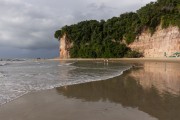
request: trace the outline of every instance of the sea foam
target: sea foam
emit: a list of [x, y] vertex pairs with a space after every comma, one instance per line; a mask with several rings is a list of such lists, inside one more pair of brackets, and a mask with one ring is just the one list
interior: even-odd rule
[[37, 62], [39, 63], [32, 61], [27, 61], [25, 62], [18, 62], [14, 64], [11, 64], [5, 67], [2, 67], [0, 73], [0, 105], [11, 101], [19, 97], [32, 91], [36, 91], [50, 89], [57, 87], [68, 85], [77, 84], [94, 81], [104, 80], [115, 77], [121, 75], [125, 71], [131, 68], [131, 66], [122, 64], [112, 63], [107, 64], [92, 62], [67, 62], [63, 63], [55, 62]]

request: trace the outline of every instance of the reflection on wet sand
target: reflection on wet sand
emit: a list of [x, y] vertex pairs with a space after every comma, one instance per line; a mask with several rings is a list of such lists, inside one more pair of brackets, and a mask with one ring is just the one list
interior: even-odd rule
[[178, 63], [171, 63], [153, 62], [147, 62], [143, 64], [143, 69], [135, 70], [137, 71], [132, 71], [130, 75], [136, 79], [141, 85], [144, 89], [151, 89], [149, 88], [154, 87], [159, 90], [158, 91], [162, 93], [162, 94], [166, 92], [171, 92], [169, 93], [179, 95], [180, 93], [180, 64]]
[[100, 81], [68, 86], [57, 88], [58, 93], [70, 98], [80, 99], [85, 102], [89, 102], [106, 101], [122, 105], [123, 107], [127, 107], [138, 108], [138, 110], [145, 112], [152, 116], [157, 118], [160, 120], [180, 120], [180, 113], [179, 115], [180, 108], [180, 93], [179, 95], [180, 83], [179, 64], [173, 63], [150, 62], [146, 62], [139, 65], [144, 67], [136, 67], [126, 72], [122, 75], [118, 77], [108, 80], [104, 81]]

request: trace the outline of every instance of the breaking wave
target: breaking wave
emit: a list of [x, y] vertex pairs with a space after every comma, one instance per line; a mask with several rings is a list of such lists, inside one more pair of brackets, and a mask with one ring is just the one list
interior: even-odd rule
[[55, 62], [41, 62], [27, 61], [25, 62], [17, 63], [15, 64], [11, 64], [5, 67], [1, 68], [0, 75], [0, 105], [4, 104], [32, 91], [44, 90], [62, 86], [82, 83], [94, 81], [104, 80], [115, 77], [121, 75], [125, 71], [131, 68], [131, 65], [126, 65], [118, 63], [111, 63], [107, 64], [94, 62], [67, 62], [63, 63]]
[[4, 66], [9, 64], [5, 62], [0, 62], [0, 66]]

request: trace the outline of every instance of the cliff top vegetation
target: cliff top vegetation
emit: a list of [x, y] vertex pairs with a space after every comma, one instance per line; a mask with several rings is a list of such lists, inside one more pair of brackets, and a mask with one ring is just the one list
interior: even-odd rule
[[[66, 34], [69, 39], [75, 45], [71, 48], [70, 53], [71, 57], [113, 57], [134, 57], [138, 56], [136, 52], [131, 51], [130, 49], [126, 47], [126, 44], [129, 44], [133, 42], [137, 36], [141, 34], [144, 29], [148, 29], [152, 35], [156, 30], [157, 26], [161, 25], [162, 29], [172, 26], [178, 26], [180, 29], [180, 0], [157, 0], [156, 2], [152, 2], [146, 5], [135, 12], [130, 12], [122, 14], [118, 17], [114, 17], [106, 21], [104, 20], [99, 21], [93, 20], [83, 21], [69, 26], [65, 26], [55, 32], [54, 37], [58, 39]], [[124, 43], [125, 40], [125, 45]]]

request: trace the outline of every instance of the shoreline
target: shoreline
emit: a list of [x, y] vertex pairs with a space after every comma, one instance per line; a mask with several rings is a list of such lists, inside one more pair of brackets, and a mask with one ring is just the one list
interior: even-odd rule
[[47, 60], [54, 61], [102, 61], [106, 60], [113, 61], [153, 61], [168, 62], [180, 62], [180, 58], [73, 58], [65, 59], [55, 58], [53, 59], [49, 59]]
[[[86, 81], [81, 81], [68, 84], [69, 83], [61, 85], [53, 87], [53, 88], [43, 90], [39, 90], [35, 91], [37, 90], [33, 91], [30, 91], [22, 95], [18, 96], [18, 97], [6, 102], [2, 104], [0, 104], [0, 109], [2, 105], [3, 106], [10, 103], [10, 102], [15, 101], [15, 100], [20, 98], [24, 96], [25, 95], [29, 94], [33, 92], [34, 93], [44, 91], [51, 90], [61, 87], [74, 85], [83, 84], [94, 82], [100, 81], [104, 81], [112, 79], [122, 75], [127, 71], [128, 71], [134, 68], [136, 66], [134, 65], [130, 65], [130, 67], [129, 67], [126, 69], [125, 69], [120, 73], [116, 75], [107, 77], [108, 78], [102, 79], [94, 79], [89, 81], [87, 80], [88, 81], [84, 80]], [[74, 61], [73, 59], [72, 61]], [[89, 61], [88, 59], [87, 61]]]
[[[139, 120], [139, 119], [154, 120], [157, 118], [160, 120], [166, 120], [171, 119], [171, 115], [175, 115], [177, 119], [180, 118], [178, 111], [180, 108], [179, 103], [180, 99], [178, 97], [174, 97], [173, 91], [178, 90], [179, 86], [179, 62], [173, 61], [166, 64], [163, 62], [158, 64], [147, 61], [147, 64], [143, 67], [135, 67], [130, 69], [126, 71], [121, 75], [116, 77], [105, 80], [83, 83], [58, 87], [48, 90], [44, 90], [35, 92], [31, 92], [16, 99], [0, 107], [0, 118], [4, 120], [51, 120], [49, 119], [57, 120], [61, 119], [66, 120], [72, 120], [76, 119], [81, 120], [87, 119], [88, 120], [96, 119], [101, 120], [107, 120], [111, 119], [116, 120], [122, 119]], [[171, 85], [166, 88], [172, 87], [174, 89], [170, 95], [171, 99], [164, 97], [162, 93], [166, 84], [167, 83]], [[131, 60], [132, 64], [145, 61], [135, 61], [137, 62]], [[164, 98], [167, 101], [164, 105]], [[135, 81], [136, 76], [139, 81]], [[150, 81], [154, 81], [151, 86]], [[142, 105], [141, 100], [144, 100]], [[173, 108], [176, 104], [176, 109]], [[133, 75], [135, 78], [132, 78]], [[134, 108], [138, 107], [139, 109]]]
[[[99, 120], [109, 120], [114, 114], [115, 110], [111, 109], [111, 113], [112, 115], [104, 115], [106, 116], [105, 118], [103, 113], [101, 116], [101, 113], [107, 112], [106, 108], [107, 109], [113, 107], [114, 109], [115, 104], [107, 102], [103, 103], [99, 102], [94, 104], [90, 102], [91, 103], [88, 102], [87, 104], [80, 100], [79, 99], [69, 98], [65, 96], [61, 93], [58, 93], [58, 90], [61, 89], [65, 92], [68, 87], [95, 83], [111, 81], [112, 79], [117, 78], [122, 75], [118, 75], [120, 76], [115, 76], [114, 78], [110, 78], [105, 80], [86, 82], [88, 83], [82, 83], [64, 86], [58, 87], [51, 89], [30, 92], [20, 97], [0, 106], [0, 119], [7, 120], [19, 120], [23, 119], [30, 120], [51, 120], [49, 119], [57, 120], [61, 119], [66, 120], [75, 120], [73, 119], [83, 120], [85, 119], [90, 120], [99, 118]], [[129, 69], [124, 72], [125, 73], [132, 70], [132, 68]], [[84, 110], [84, 108], [90, 109], [91, 110]], [[101, 111], [99, 116], [99, 112], [98, 113], [95, 111]], [[145, 117], [140, 118], [142, 117], [140, 115], [139, 120]], [[80, 105], [81, 103], [82, 107], [78, 105]], [[118, 106], [116, 109], [120, 108]], [[101, 108], [101, 110], [97, 109]], [[150, 120], [152, 119], [148, 119], [146, 120]], [[91, 106], [88, 105], [91, 104]], [[90, 114], [90, 116], [87, 115]], [[145, 116], [147, 116], [146, 113]], [[138, 113], [141, 114], [143, 113]]]

